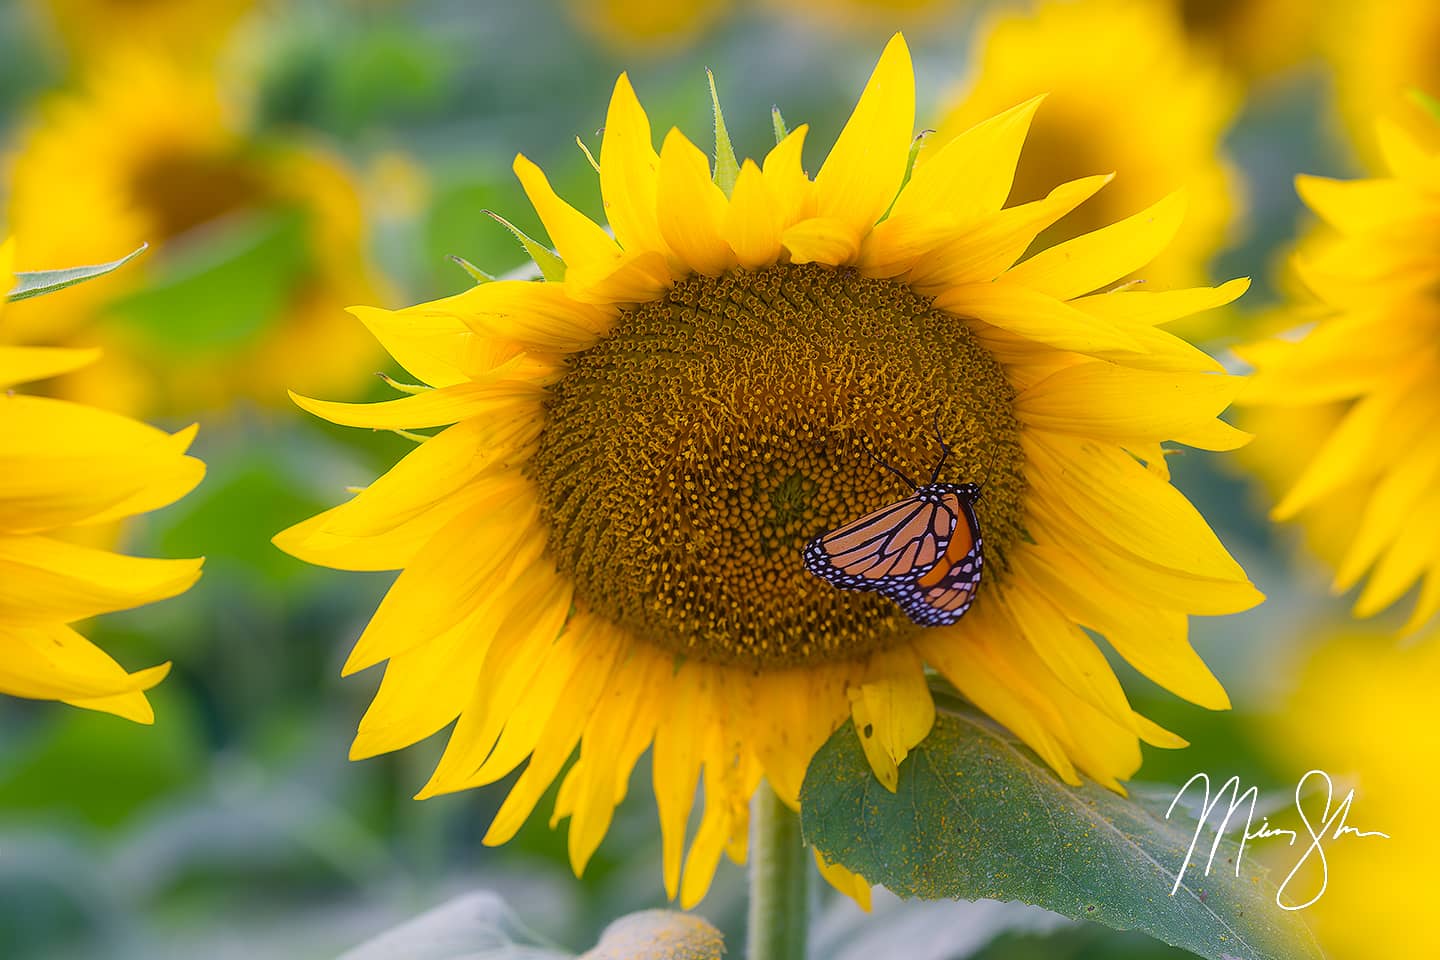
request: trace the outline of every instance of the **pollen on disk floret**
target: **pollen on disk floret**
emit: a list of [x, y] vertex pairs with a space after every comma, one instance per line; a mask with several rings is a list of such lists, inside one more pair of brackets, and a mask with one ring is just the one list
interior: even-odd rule
[[915, 626], [885, 598], [841, 593], [807, 575], [800, 560], [804, 544], [818, 533], [903, 493], [893, 473], [877, 468], [876, 457], [910, 474], [927, 476], [941, 453], [937, 424], [954, 451], [948, 465], [957, 479], [986, 480], [985, 520], [998, 570], [1021, 529], [1023, 478], [1011, 387], [998, 364], [973, 338], [964, 323], [938, 310], [903, 284], [815, 266], [785, 265], [678, 281], [664, 298], [624, 311], [608, 338], [573, 358], [550, 393], [539, 449], [528, 469], [538, 485], [555, 562], [576, 582], [577, 598], [652, 642], [686, 655], [723, 662], [781, 664], [881, 650], [914, 633]]

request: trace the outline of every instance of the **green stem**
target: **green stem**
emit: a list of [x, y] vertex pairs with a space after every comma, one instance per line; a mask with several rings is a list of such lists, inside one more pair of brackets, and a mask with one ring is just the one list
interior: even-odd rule
[[748, 960], [805, 960], [808, 913], [806, 882], [808, 870], [798, 817], [781, 801], [767, 783], [762, 783], [753, 798], [751, 814], [750, 871], [750, 895], [748, 925]]

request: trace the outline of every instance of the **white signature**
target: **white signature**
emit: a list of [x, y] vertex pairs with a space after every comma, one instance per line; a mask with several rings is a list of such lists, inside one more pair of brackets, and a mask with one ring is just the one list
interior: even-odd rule
[[[1344, 836], [1391, 838], [1388, 834], [1378, 831], [1363, 831], [1348, 825], [1347, 820], [1354, 797], [1354, 790], [1349, 790], [1333, 809], [1334, 787], [1328, 773], [1318, 769], [1309, 771], [1298, 781], [1295, 792], [1295, 808], [1309, 838], [1308, 846], [1277, 889], [1276, 902], [1281, 909], [1294, 911], [1307, 908], [1319, 900], [1328, 885], [1328, 868], [1322, 843], [1328, 839], [1337, 840]], [[1194, 834], [1171, 891], [1172, 896], [1178, 891], [1212, 812], [1229, 790], [1230, 798], [1224, 816], [1215, 827], [1215, 833], [1205, 865], [1204, 875], [1208, 876], [1232, 817], [1248, 798], [1249, 807], [1235, 860], [1235, 875], [1239, 876], [1246, 843], [1250, 840], [1286, 836], [1291, 847], [1300, 839], [1298, 831], [1273, 827], [1263, 815], [1259, 827], [1252, 827], [1259, 790], [1254, 785], [1241, 793], [1239, 776], [1231, 776], [1211, 798], [1211, 781], [1206, 773], [1196, 773], [1180, 788], [1165, 814], [1168, 819], [1193, 784], [1203, 784], [1204, 795]], [[1305, 903], [1290, 904], [1284, 899], [1287, 887], [1312, 855], [1319, 857], [1321, 876], [1319, 890]], [[1304, 797], [1306, 784], [1314, 777], [1322, 778], [1324, 785], [1324, 806], [1318, 821], [1312, 822], [1305, 809]]]

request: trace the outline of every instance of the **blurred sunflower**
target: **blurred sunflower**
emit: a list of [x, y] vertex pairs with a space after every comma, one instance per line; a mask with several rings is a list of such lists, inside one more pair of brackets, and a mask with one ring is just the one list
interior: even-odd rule
[[1115, 170], [1115, 188], [1078, 208], [1039, 236], [1041, 247], [1079, 236], [1144, 207], [1177, 188], [1185, 188], [1191, 200], [1185, 232], [1145, 270], [1147, 282], [1162, 286], [1187, 285], [1208, 281], [1207, 265], [1226, 239], [1237, 218], [1238, 177], [1219, 147], [1238, 107], [1238, 91], [1215, 60], [1189, 46], [1178, 17], [1169, 4], [1147, 0], [1087, 0], [1077, 3], [1052, 0], [1029, 14], [1003, 13], [981, 26], [971, 58], [973, 76], [945, 100], [934, 143], [941, 144], [978, 121], [1031, 96], [1049, 94], [1020, 159], [1010, 199], [1016, 203], [1038, 201], [1057, 182]]
[[693, 42], [730, 12], [733, 6], [732, 0], [695, 0], [685, 3], [658, 4], [642, 0], [568, 0], [567, 5], [575, 21], [599, 40], [616, 48], [630, 51], [661, 50], [683, 47]]
[[[144, 692], [167, 675], [169, 663], [130, 673], [68, 624], [102, 613], [134, 607], [180, 594], [197, 580], [202, 561], [134, 558], [69, 542], [78, 529], [151, 511], [185, 496], [203, 477], [204, 464], [184, 454], [197, 431], [194, 426], [173, 435], [112, 413], [61, 400], [15, 394], [10, 388], [78, 368], [97, 359], [94, 351], [0, 346], [0, 693], [34, 699], [56, 700], [150, 724], [154, 717]], [[13, 241], [0, 246], [0, 292], [13, 289]]]
[[340, 162], [317, 148], [259, 142], [227, 111], [213, 78], [133, 51], [116, 55], [80, 92], [58, 94], [44, 102], [14, 157], [9, 225], [24, 238], [27, 269], [58, 263], [102, 263], [147, 241], [158, 248], [147, 264], [101, 285], [83, 285], [17, 305], [0, 341], [41, 345], [103, 345], [106, 357], [93, 368], [56, 384], [66, 396], [135, 411], [192, 411], [243, 397], [274, 403], [297, 381], [348, 388], [373, 370], [377, 352], [343, 315], [343, 306], [376, 298], [379, 292], [366, 263], [360, 204], [354, 184]]
[[190, 0], [146, 0], [138, 3], [133, 0], [30, 0], [38, 15], [50, 25], [73, 61], [79, 66], [104, 59], [119, 39], [155, 53], [196, 62], [211, 60], [229, 38], [241, 20], [259, 5], [258, 0], [209, 0], [201, 4]]
[[[392, 430], [448, 425], [352, 500], [284, 531], [275, 542], [298, 558], [348, 570], [402, 570], [344, 666], [347, 674], [389, 661], [351, 752], [358, 759], [406, 746], [456, 723], [424, 797], [496, 782], [529, 760], [484, 839], [494, 845], [511, 838], [553, 781], [561, 780], [554, 820], [568, 817], [571, 864], [582, 871], [606, 831], [638, 757], [651, 745], [667, 892], [690, 905], [705, 894], [722, 853], [746, 858], [748, 803], [763, 777], [792, 808], [812, 753], [850, 716], [879, 779], [893, 790], [899, 763], [933, 724], [925, 663], [1031, 745], [1071, 784], [1082, 770], [1113, 789], [1140, 764], [1139, 740], [1172, 747], [1184, 742], [1135, 713], [1084, 626], [1099, 631], [1146, 675], [1204, 707], [1227, 707], [1226, 693], [1187, 643], [1187, 614], [1244, 610], [1261, 598], [1189, 502], [1167, 480], [1161, 441], [1228, 450], [1245, 436], [1216, 418], [1238, 386], [1215, 362], [1159, 325], [1239, 296], [1244, 280], [1213, 289], [1095, 293], [1157, 255], [1180, 225], [1180, 197], [1016, 264], [1038, 234], [1109, 182], [1103, 175], [1065, 184], [1035, 202], [1002, 209], [1037, 100], [1027, 101], [939, 146], [907, 177], [915, 104], [910, 55], [898, 34], [888, 46], [828, 158], [812, 180], [800, 165], [806, 127], [789, 132], [761, 163], [739, 164], [721, 136], [716, 167], [676, 129], [656, 154], [647, 117], [623, 74], [611, 100], [597, 167], [612, 235], [554, 194], [543, 172], [522, 156], [513, 166], [563, 262], [539, 250], [549, 281], [484, 283], [458, 296], [395, 312], [361, 308], [356, 314], [419, 383], [402, 399], [364, 406], [296, 398], [304, 408], [336, 423]], [[959, 474], [986, 482], [980, 513], [990, 574], [972, 611], [954, 627], [922, 629], [878, 595], [837, 590], [804, 570], [805, 541], [897, 497], [896, 482], [868, 458], [873, 448], [901, 471], [926, 472], [940, 455], [935, 423], [943, 423]], [[697, 781], [704, 780], [705, 811], [683, 857]], [[864, 899], [864, 883], [835, 866], [831, 880]]]
[[1392, 175], [1375, 179], [1343, 181], [1307, 176], [1298, 177], [1297, 190], [1330, 230], [1306, 244], [1293, 260], [1297, 274], [1319, 302], [1297, 307], [1291, 319], [1295, 326], [1313, 324], [1301, 338], [1276, 338], [1236, 350], [1256, 371], [1243, 397], [1260, 408], [1246, 424], [1260, 436], [1250, 460], [1282, 494], [1272, 514], [1278, 520], [1298, 519], [1312, 529], [1312, 543], [1337, 567], [1334, 589], [1344, 592], [1369, 576], [1353, 610], [1358, 617], [1383, 611], [1423, 580], [1406, 632], [1420, 628], [1440, 607], [1440, 450], [1429, 433], [1440, 409], [1434, 387], [1440, 368], [1440, 152], [1423, 148], [1397, 124], [1385, 121], [1378, 132]]
[[[1277, 757], [1288, 763], [1304, 763], [1293, 772], [1322, 768], [1336, 780], [1336, 804], [1353, 785], [1357, 793], [1348, 823], [1362, 830], [1386, 832], [1392, 839], [1347, 837], [1324, 846], [1329, 876], [1322, 897], [1304, 913], [1331, 960], [1369, 960], [1376, 957], [1440, 957], [1440, 927], [1413, 921], [1432, 908], [1438, 885], [1419, 867], [1440, 861], [1440, 836], [1432, 829], [1433, 807], [1416, 799], [1440, 795], [1440, 768], [1421, 760], [1433, 747], [1435, 689], [1440, 688], [1440, 643], [1430, 642], [1400, 648], [1377, 637], [1353, 633], [1334, 635], [1315, 648], [1300, 671], [1296, 692], [1264, 729]], [[1301, 873], [1290, 890], [1295, 902], [1303, 902], [1320, 889], [1319, 876]], [[1281, 847], [1271, 868], [1273, 878], [1283, 878], [1295, 864], [1299, 849]], [[1312, 812], [1323, 800], [1323, 792], [1306, 806]]]
[[1378, 165], [1384, 158], [1373, 138], [1375, 116], [1390, 116], [1428, 147], [1440, 147], [1440, 130], [1417, 112], [1403, 109], [1411, 90], [1440, 99], [1440, 5], [1427, 0], [1390, 0], [1384, 3], [1336, 3], [1330, 15], [1320, 19], [1327, 29], [1323, 40], [1336, 67], [1336, 102], [1351, 143], [1368, 166]]
[[1329, 6], [1333, 0], [1247, 0], [1173, 0], [1188, 34], [1196, 45], [1212, 48], [1226, 65], [1249, 78], [1264, 77], [1297, 65], [1315, 53], [1318, 26], [1324, 18], [1319, 11]]

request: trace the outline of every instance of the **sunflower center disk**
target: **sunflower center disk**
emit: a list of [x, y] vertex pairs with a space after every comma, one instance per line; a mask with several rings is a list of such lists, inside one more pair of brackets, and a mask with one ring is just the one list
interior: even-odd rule
[[760, 667], [852, 658], [902, 642], [917, 630], [894, 603], [873, 593], [840, 590], [805, 571], [801, 554], [808, 540], [911, 493], [904, 483], [874, 462], [867, 450], [923, 485], [942, 454], [935, 424], [952, 450], [940, 481], [985, 481], [979, 513], [991, 575], [1003, 575], [1005, 548], [1020, 538], [1024, 480], [1012, 390], [999, 365], [963, 324], [899, 283], [807, 265], [783, 265], [716, 278], [696, 277], [676, 283], [664, 298], [624, 312], [609, 337], [574, 359], [548, 400], [546, 426], [529, 469], [539, 488], [555, 563], [575, 581], [576, 600], [645, 640], [688, 657]]

